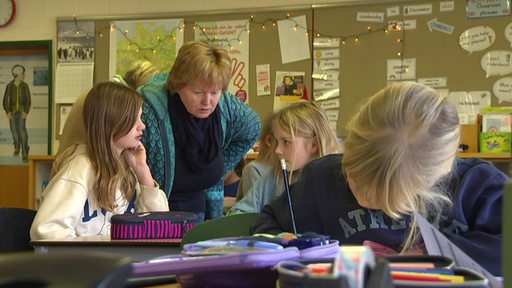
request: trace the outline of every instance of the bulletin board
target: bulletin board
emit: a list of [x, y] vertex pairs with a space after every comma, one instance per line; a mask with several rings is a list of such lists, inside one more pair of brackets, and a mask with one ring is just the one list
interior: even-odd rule
[[[499, 15], [490, 17], [467, 16], [466, 3], [483, 2], [478, 0], [464, 1], [412, 1], [351, 1], [337, 4], [289, 7], [245, 11], [241, 10], [189, 15], [179, 14], [147, 15], [135, 17], [113, 17], [100, 20], [96, 18], [96, 41], [96, 59], [94, 69], [94, 82], [109, 80], [109, 53], [108, 28], [112, 20], [184, 18], [184, 41], [194, 40], [196, 31], [193, 27], [196, 22], [243, 20], [248, 22], [249, 31], [249, 63], [247, 92], [250, 105], [263, 119], [274, 110], [275, 90], [280, 76], [279, 72], [288, 71], [304, 73], [303, 84], [309, 99], [323, 103], [339, 137], [346, 135], [345, 126], [349, 119], [366, 99], [382, 88], [390, 81], [418, 81], [438, 89], [441, 93], [464, 92], [482, 92], [490, 98], [491, 106], [512, 106], [512, 92], [506, 88], [499, 99], [494, 92], [494, 85], [508, 75], [488, 75], [481, 65], [482, 59], [494, 51], [502, 51], [500, 58], [510, 55], [512, 22], [512, 17]], [[303, 32], [309, 43], [310, 57], [299, 61], [283, 62], [277, 22], [298, 16], [305, 17], [307, 27]], [[317, 74], [315, 70], [319, 64], [315, 44], [318, 39], [337, 39], [340, 45], [324, 50], [336, 54], [330, 64], [337, 65], [336, 74], [330, 74], [338, 82], [329, 97], [336, 102], [334, 106], [316, 98], [321, 83], [314, 78]], [[460, 43], [460, 36], [467, 31], [468, 35], [494, 31], [492, 44], [479, 50], [463, 49]], [[269, 67], [271, 95], [259, 96], [257, 90], [257, 68], [267, 63]], [[406, 73], [390, 77], [390, 63], [399, 63], [408, 69]], [[512, 78], [503, 82], [504, 86], [512, 84]], [[504, 3], [508, 0], [494, 0], [490, 2]]]
[[[247, 22], [249, 37], [249, 50], [248, 87], [244, 87], [248, 94], [249, 104], [258, 114], [262, 119], [273, 112], [275, 79], [277, 71], [296, 71], [304, 73], [304, 85], [306, 89], [311, 89], [311, 60], [307, 59], [286, 63], [282, 63], [277, 22], [296, 17], [305, 17], [307, 26], [301, 26], [302, 31], [297, 31], [306, 38], [311, 52], [312, 35], [311, 35], [313, 20], [313, 11], [310, 6], [281, 9], [246, 11], [212, 13], [197, 15], [172, 14], [158, 15], [149, 15], [136, 17], [128, 17], [96, 20], [96, 34], [102, 37], [96, 37], [96, 58], [94, 70], [94, 82], [109, 81], [109, 71], [109, 33], [113, 33], [111, 29], [107, 29], [112, 22], [125, 20], [179, 18], [184, 20], [183, 26], [184, 36], [184, 42], [194, 40], [196, 29], [201, 29], [200, 25], [195, 27], [195, 23], [203, 23], [213, 21], [227, 21], [240, 20], [240, 22]], [[270, 86], [272, 91], [269, 95], [257, 96], [256, 65], [270, 64]], [[85, 17], [77, 22], [88, 21]], [[59, 19], [64, 22], [70, 19]], [[235, 95], [237, 91], [229, 91]]]

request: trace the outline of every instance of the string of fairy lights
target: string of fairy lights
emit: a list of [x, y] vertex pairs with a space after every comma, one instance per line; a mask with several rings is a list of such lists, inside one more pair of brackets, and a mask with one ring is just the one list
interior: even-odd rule
[[[226, 38], [219, 42], [219, 35], [215, 34], [211, 36], [206, 27], [202, 27], [197, 21], [181, 21], [165, 35], [161, 36], [156, 36], [154, 44], [148, 45], [147, 43], [143, 45], [135, 41], [131, 36], [130, 31], [124, 30], [117, 25], [115, 21], [111, 21], [109, 26], [98, 29], [98, 36], [102, 38], [107, 28], [111, 33], [117, 31], [127, 40], [128, 44], [135, 52], [148, 51], [157, 52], [165, 42], [166, 38], [176, 40], [176, 32], [184, 33], [185, 29], [189, 27], [195, 31], [199, 31], [206, 41], [222, 46], [226, 49], [234, 49], [235, 45], [243, 45], [242, 38], [242, 34], [251, 32], [251, 27], [258, 27], [263, 30], [276, 28], [279, 21], [283, 20], [292, 21], [291, 30], [296, 33], [304, 33], [305, 38], [311, 35], [318, 38], [322, 37], [331, 39], [335, 38], [339, 38], [342, 45], [349, 45], [351, 42], [358, 45], [364, 37], [377, 33], [382, 33], [389, 34], [390, 30], [401, 32], [396, 40], [398, 45], [396, 55], [403, 60], [405, 45], [405, 30], [402, 21], [391, 22], [379, 27], [367, 26], [366, 30], [348, 35], [330, 35], [311, 30], [301, 24], [291, 17], [291, 13], [286, 13], [286, 16], [281, 19], [275, 19], [269, 18], [258, 21], [252, 16], [245, 22], [244, 29], [240, 29], [239, 33], [226, 41]], [[81, 26], [79, 21], [76, 16], [73, 16], [76, 34], [83, 34], [89, 38], [92, 34]]]

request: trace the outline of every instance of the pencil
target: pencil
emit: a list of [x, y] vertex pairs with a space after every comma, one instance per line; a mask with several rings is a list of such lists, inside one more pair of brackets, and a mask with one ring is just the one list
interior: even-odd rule
[[456, 283], [464, 282], [464, 276], [458, 275], [447, 275], [431, 273], [404, 272], [400, 271], [391, 271], [391, 275], [393, 280], [399, 280], [420, 281], [443, 282], [458, 282]]

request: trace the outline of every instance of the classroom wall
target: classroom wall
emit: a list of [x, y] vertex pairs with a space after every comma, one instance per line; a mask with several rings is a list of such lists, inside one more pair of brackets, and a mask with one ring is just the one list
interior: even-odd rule
[[[511, 21], [511, 16], [468, 19], [465, 14], [466, 0], [446, 1], [422, 1], [418, 0], [388, 1], [293, 1], [259, 1], [252, 3], [245, 1], [218, 1], [214, 4], [209, 1], [186, 1], [177, 8], [168, 0], [143, 1], [122, 1], [69, 1], [53, 0], [51, 7], [43, 1], [31, 0], [18, 0], [18, 13], [12, 25], [0, 30], [1, 41], [52, 39], [56, 43], [56, 20], [77, 18], [87, 20], [95, 20], [98, 26], [108, 26], [109, 19], [132, 19], [173, 18], [182, 17], [189, 20], [206, 21], [220, 21], [234, 19], [247, 19], [254, 14], [260, 19], [282, 19], [285, 12], [290, 12], [293, 16], [305, 14], [310, 31], [308, 38], [311, 44], [315, 36], [340, 38], [347, 41], [339, 47], [340, 55], [340, 85], [339, 106], [336, 110], [338, 119], [335, 124], [338, 136], [345, 136], [344, 125], [363, 101], [387, 83], [387, 60], [392, 59], [416, 59], [416, 79], [438, 77], [447, 79], [447, 85], [441, 89], [448, 91], [466, 91], [491, 90], [496, 77], [486, 77], [480, 66], [480, 58], [490, 50], [510, 50], [510, 44], [503, 36], [504, 29]], [[271, 85], [274, 90], [276, 81], [275, 71], [302, 71], [306, 73], [305, 82], [310, 98], [314, 93], [314, 82], [310, 79], [315, 64], [312, 59], [283, 64], [280, 57], [279, 38], [275, 29], [263, 30], [251, 25], [249, 83], [250, 105], [263, 117], [273, 110], [273, 96], [256, 96], [255, 65], [271, 63]], [[480, 25], [489, 25], [496, 33], [496, 41], [488, 50], [469, 53], [459, 46], [459, 36], [464, 30]], [[398, 10], [398, 16], [386, 17], [380, 22], [356, 21], [359, 12], [386, 14], [390, 8]], [[389, 21], [414, 21], [416, 28], [386, 33], [379, 31]], [[406, 5], [432, 4], [432, 14], [408, 16], [402, 10]], [[104, 61], [97, 61], [95, 68], [95, 80], [100, 81], [109, 79], [107, 57]], [[447, 33], [429, 29], [427, 23], [433, 19], [453, 27], [453, 32]], [[441, 12], [440, 3], [453, 2], [454, 9]], [[97, 48], [99, 58], [108, 52], [108, 44]], [[497, 98], [492, 96], [492, 105], [510, 105], [507, 101], [499, 103]], [[59, 142], [54, 135], [54, 152]], [[185, 40], [192, 40], [193, 35], [185, 34]], [[36, 26], [31, 19], [38, 19]], [[309, 50], [313, 51], [312, 43]]]
[[[71, 18], [75, 16], [82, 19], [105, 19], [109, 17], [131, 17], [136, 18], [141, 15], [157, 17], [159, 15], [175, 15], [206, 14], [210, 15], [221, 14], [227, 12], [236, 13], [242, 10], [253, 11], [273, 9], [281, 10], [292, 7], [319, 5], [334, 3], [359, 3], [378, 2], [383, 0], [323, 0], [319, 1], [313, 0], [260, 0], [256, 1], [234, 0], [223, 0], [213, 1], [205, 0], [183, 1], [155, 0], [89, 0], [85, 1], [79, 0], [53, 0], [49, 1], [31, 0], [16, 0], [17, 12], [13, 22], [8, 26], [0, 29], [0, 41], [52, 40], [55, 51], [57, 36], [57, 18]], [[53, 149], [54, 153], [58, 146], [58, 141], [55, 136], [55, 123], [53, 130]], [[52, 58], [56, 59], [56, 50]], [[56, 123], [55, 114], [52, 121]], [[53, 111], [57, 110], [54, 103]], [[55, 72], [55, 60], [53, 70]]]

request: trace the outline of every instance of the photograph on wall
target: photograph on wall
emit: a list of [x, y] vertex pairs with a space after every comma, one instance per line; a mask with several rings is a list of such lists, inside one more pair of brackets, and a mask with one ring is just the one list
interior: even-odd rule
[[0, 165], [21, 165], [28, 164], [28, 155], [49, 155], [49, 138], [51, 133], [48, 126], [49, 114], [49, 89], [51, 74], [48, 65], [48, 55], [33, 55], [5, 56], [1, 55], [0, 60], [0, 89], [3, 94], [3, 106], [4, 112], [0, 118]]
[[274, 112], [294, 102], [298, 101], [302, 99], [307, 100], [307, 96], [305, 92], [305, 87], [304, 82], [305, 72], [281, 71], [276, 71], [276, 82], [274, 102]]
[[173, 64], [176, 57], [177, 52], [183, 43], [184, 23], [184, 19], [155, 19], [151, 20], [112, 21], [111, 26], [114, 32], [110, 33], [111, 40], [110, 43], [114, 46], [110, 50], [110, 66], [109, 73], [112, 78], [115, 74], [123, 75], [136, 60], [145, 60], [151, 62], [160, 68], [161, 71], [169, 71]]
[[94, 21], [57, 21], [57, 34], [58, 38], [57, 45], [57, 62], [59, 63], [94, 62], [95, 25]]

